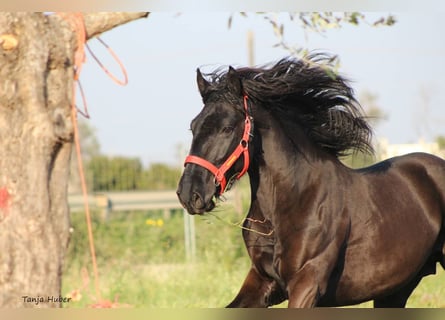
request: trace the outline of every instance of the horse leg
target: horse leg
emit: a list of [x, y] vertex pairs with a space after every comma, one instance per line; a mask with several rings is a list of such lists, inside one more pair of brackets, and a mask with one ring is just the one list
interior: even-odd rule
[[394, 293], [388, 296], [374, 300], [374, 308], [404, 308], [408, 299], [421, 280], [423, 276], [420, 275], [416, 277], [404, 287], [403, 287]]
[[320, 287], [317, 281], [317, 277], [316, 268], [309, 263], [306, 263], [302, 269], [300, 269], [288, 284], [288, 288], [289, 300], [288, 308], [312, 308], [316, 306], [321, 295]]
[[[330, 277], [334, 269], [343, 263], [344, 249], [341, 236], [337, 238], [324, 247], [324, 251], [320, 253], [313, 258], [308, 260], [301, 259], [298, 263], [289, 263], [285, 264], [282, 262], [292, 260], [287, 258], [282, 258], [279, 264], [280, 273], [287, 284], [287, 290], [289, 298], [288, 308], [312, 308], [318, 306], [320, 298], [326, 294]], [[305, 252], [301, 248], [299, 252]]]
[[238, 294], [234, 299], [226, 308], [258, 307], [266, 307], [280, 303], [286, 299], [285, 294], [278, 285], [275, 280], [266, 278], [260, 275], [256, 269], [252, 267], [249, 272]]

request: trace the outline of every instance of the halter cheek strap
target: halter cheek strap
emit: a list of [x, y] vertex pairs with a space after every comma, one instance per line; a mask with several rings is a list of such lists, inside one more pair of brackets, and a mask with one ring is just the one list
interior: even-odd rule
[[250, 115], [250, 110], [247, 102], [248, 98], [246, 94], [244, 96], [245, 123], [244, 132], [241, 141], [232, 153], [219, 168], [210, 162], [198, 156], [188, 155], [185, 160], [184, 165], [188, 163], [193, 163], [203, 167], [211, 172], [215, 177], [215, 184], [220, 187], [220, 196], [228, 188], [230, 188], [233, 178], [229, 179], [229, 185], [227, 185], [227, 180], [225, 176], [226, 173], [241, 156], [242, 154], [244, 158], [244, 165], [242, 170], [234, 177], [239, 180], [248, 170], [250, 162], [248, 146], [250, 140], [253, 135], [253, 119]]

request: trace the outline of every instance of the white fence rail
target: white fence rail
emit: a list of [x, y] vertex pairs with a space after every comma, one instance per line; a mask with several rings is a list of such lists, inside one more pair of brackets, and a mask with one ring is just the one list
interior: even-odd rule
[[[96, 193], [88, 196], [88, 201], [91, 208], [100, 209], [108, 209], [110, 212], [115, 211], [126, 211], [165, 210], [182, 209], [174, 190], [168, 190], [164, 191], [145, 191], [123, 192], [106, 192]], [[71, 212], [83, 211], [84, 205], [82, 195], [75, 194], [73, 195], [69, 195], [69, 204]]]
[[[91, 209], [98, 209], [103, 211], [106, 220], [111, 212], [125, 211], [139, 211], [162, 210], [167, 213], [172, 210], [183, 209], [177, 197], [175, 190], [164, 190], [162, 191], [139, 191], [117, 192], [102, 192], [89, 195], [88, 198], [89, 205]], [[84, 204], [82, 194], [73, 194], [68, 197], [69, 205], [71, 212], [84, 212]], [[232, 200], [233, 196], [230, 192], [224, 195], [227, 200]]]
[[[91, 209], [101, 210], [104, 221], [108, 220], [109, 216], [112, 212], [125, 211], [139, 211], [164, 210], [164, 216], [170, 216], [171, 210], [183, 210], [184, 222], [184, 241], [186, 257], [187, 261], [194, 262], [196, 258], [196, 242], [194, 216], [188, 214], [182, 207], [174, 190], [168, 190], [164, 191], [145, 191], [123, 192], [103, 192], [94, 194], [88, 196], [88, 202]], [[73, 194], [68, 196], [68, 201], [71, 212], [84, 212], [84, 202], [82, 194]], [[228, 200], [232, 197], [229, 195]]]

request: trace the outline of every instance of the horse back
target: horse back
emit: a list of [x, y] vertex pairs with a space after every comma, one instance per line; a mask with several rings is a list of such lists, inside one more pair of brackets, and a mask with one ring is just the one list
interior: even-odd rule
[[[435, 273], [435, 265], [439, 261], [445, 269], [445, 161], [437, 156], [424, 153], [413, 153], [407, 155], [391, 158], [369, 167], [357, 170], [358, 176], [354, 195], [362, 198], [362, 204], [351, 208], [352, 227], [345, 259], [350, 264], [345, 266], [339, 285], [346, 295], [350, 288], [369, 288], [378, 283], [380, 288], [374, 287], [373, 291], [387, 292], [399, 287], [414, 274], [424, 275]], [[366, 276], [370, 263], [379, 269], [380, 281], [374, 281], [373, 277], [378, 278], [375, 273], [369, 272], [369, 280]], [[358, 287], [354, 286], [354, 277], [361, 269], [361, 278], [357, 281]], [[401, 270], [399, 263], [404, 264]], [[366, 297], [366, 289], [362, 294]]]
[[[398, 193], [401, 198], [411, 196], [415, 199], [431, 199], [431, 205], [439, 206], [442, 213], [445, 213], [445, 160], [432, 154], [422, 153], [419, 152], [391, 158], [377, 163], [369, 167], [357, 170], [365, 180], [370, 187], [374, 187], [377, 192], [383, 194], [384, 191], [399, 186]], [[442, 214], [442, 222], [444, 215]]]
[[[431, 154], [418, 152], [409, 154], [403, 156], [395, 157], [377, 164], [367, 169], [378, 175], [379, 170], [385, 169], [389, 172], [394, 171], [416, 195], [414, 199], [419, 198], [427, 199], [428, 205], [437, 206], [437, 212], [441, 212], [435, 214], [436, 224], [441, 227], [442, 245], [442, 254], [445, 256], [445, 175], [445, 160], [437, 156]], [[445, 259], [441, 264], [445, 269]], [[425, 210], [425, 213], [430, 212], [434, 212]]]
[[[407, 208], [412, 208], [419, 207], [419, 213], [426, 215], [431, 221], [431, 225], [437, 226], [437, 232], [440, 232], [442, 238], [445, 232], [445, 160], [437, 156], [431, 154], [418, 152], [392, 158], [388, 159], [366, 168], [357, 170], [363, 177], [370, 188], [374, 190], [374, 193], [379, 194], [384, 198], [389, 198], [388, 194], [396, 198], [401, 202], [407, 204]], [[443, 248], [442, 250], [445, 256], [445, 240], [441, 239]], [[389, 201], [382, 201], [383, 205], [389, 205]], [[395, 199], [389, 199], [395, 202]]]

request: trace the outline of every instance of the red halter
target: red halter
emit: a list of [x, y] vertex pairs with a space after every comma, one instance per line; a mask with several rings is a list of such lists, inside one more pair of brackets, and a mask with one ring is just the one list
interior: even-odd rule
[[248, 97], [244, 95], [245, 124], [244, 132], [241, 141], [232, 153], [227, 159], [219, 168], [208, 161], [200, 157], [192, 155], [188, 155], [185, 160], [184, 165], [188, 163], [193, 163], [202, 166], [211, 172], [215, 177], [215, 184], [220, 187], [220, 195], [222, 195], [226, 188], [229, 189], [233, 183], [233, 178], [229, 179], [229, 185], [227, 185], [225, 174], [242, 155], [244, 155], [244, 165], [242, 171], [235, 176], [236, 179], [240, 179], [248, 170], [250, 160], [249, 155], [248, 146], [250, 139], [253, 135], [253, 127], [252, 118], [250, 115], [249, 109], [247, 101]]

